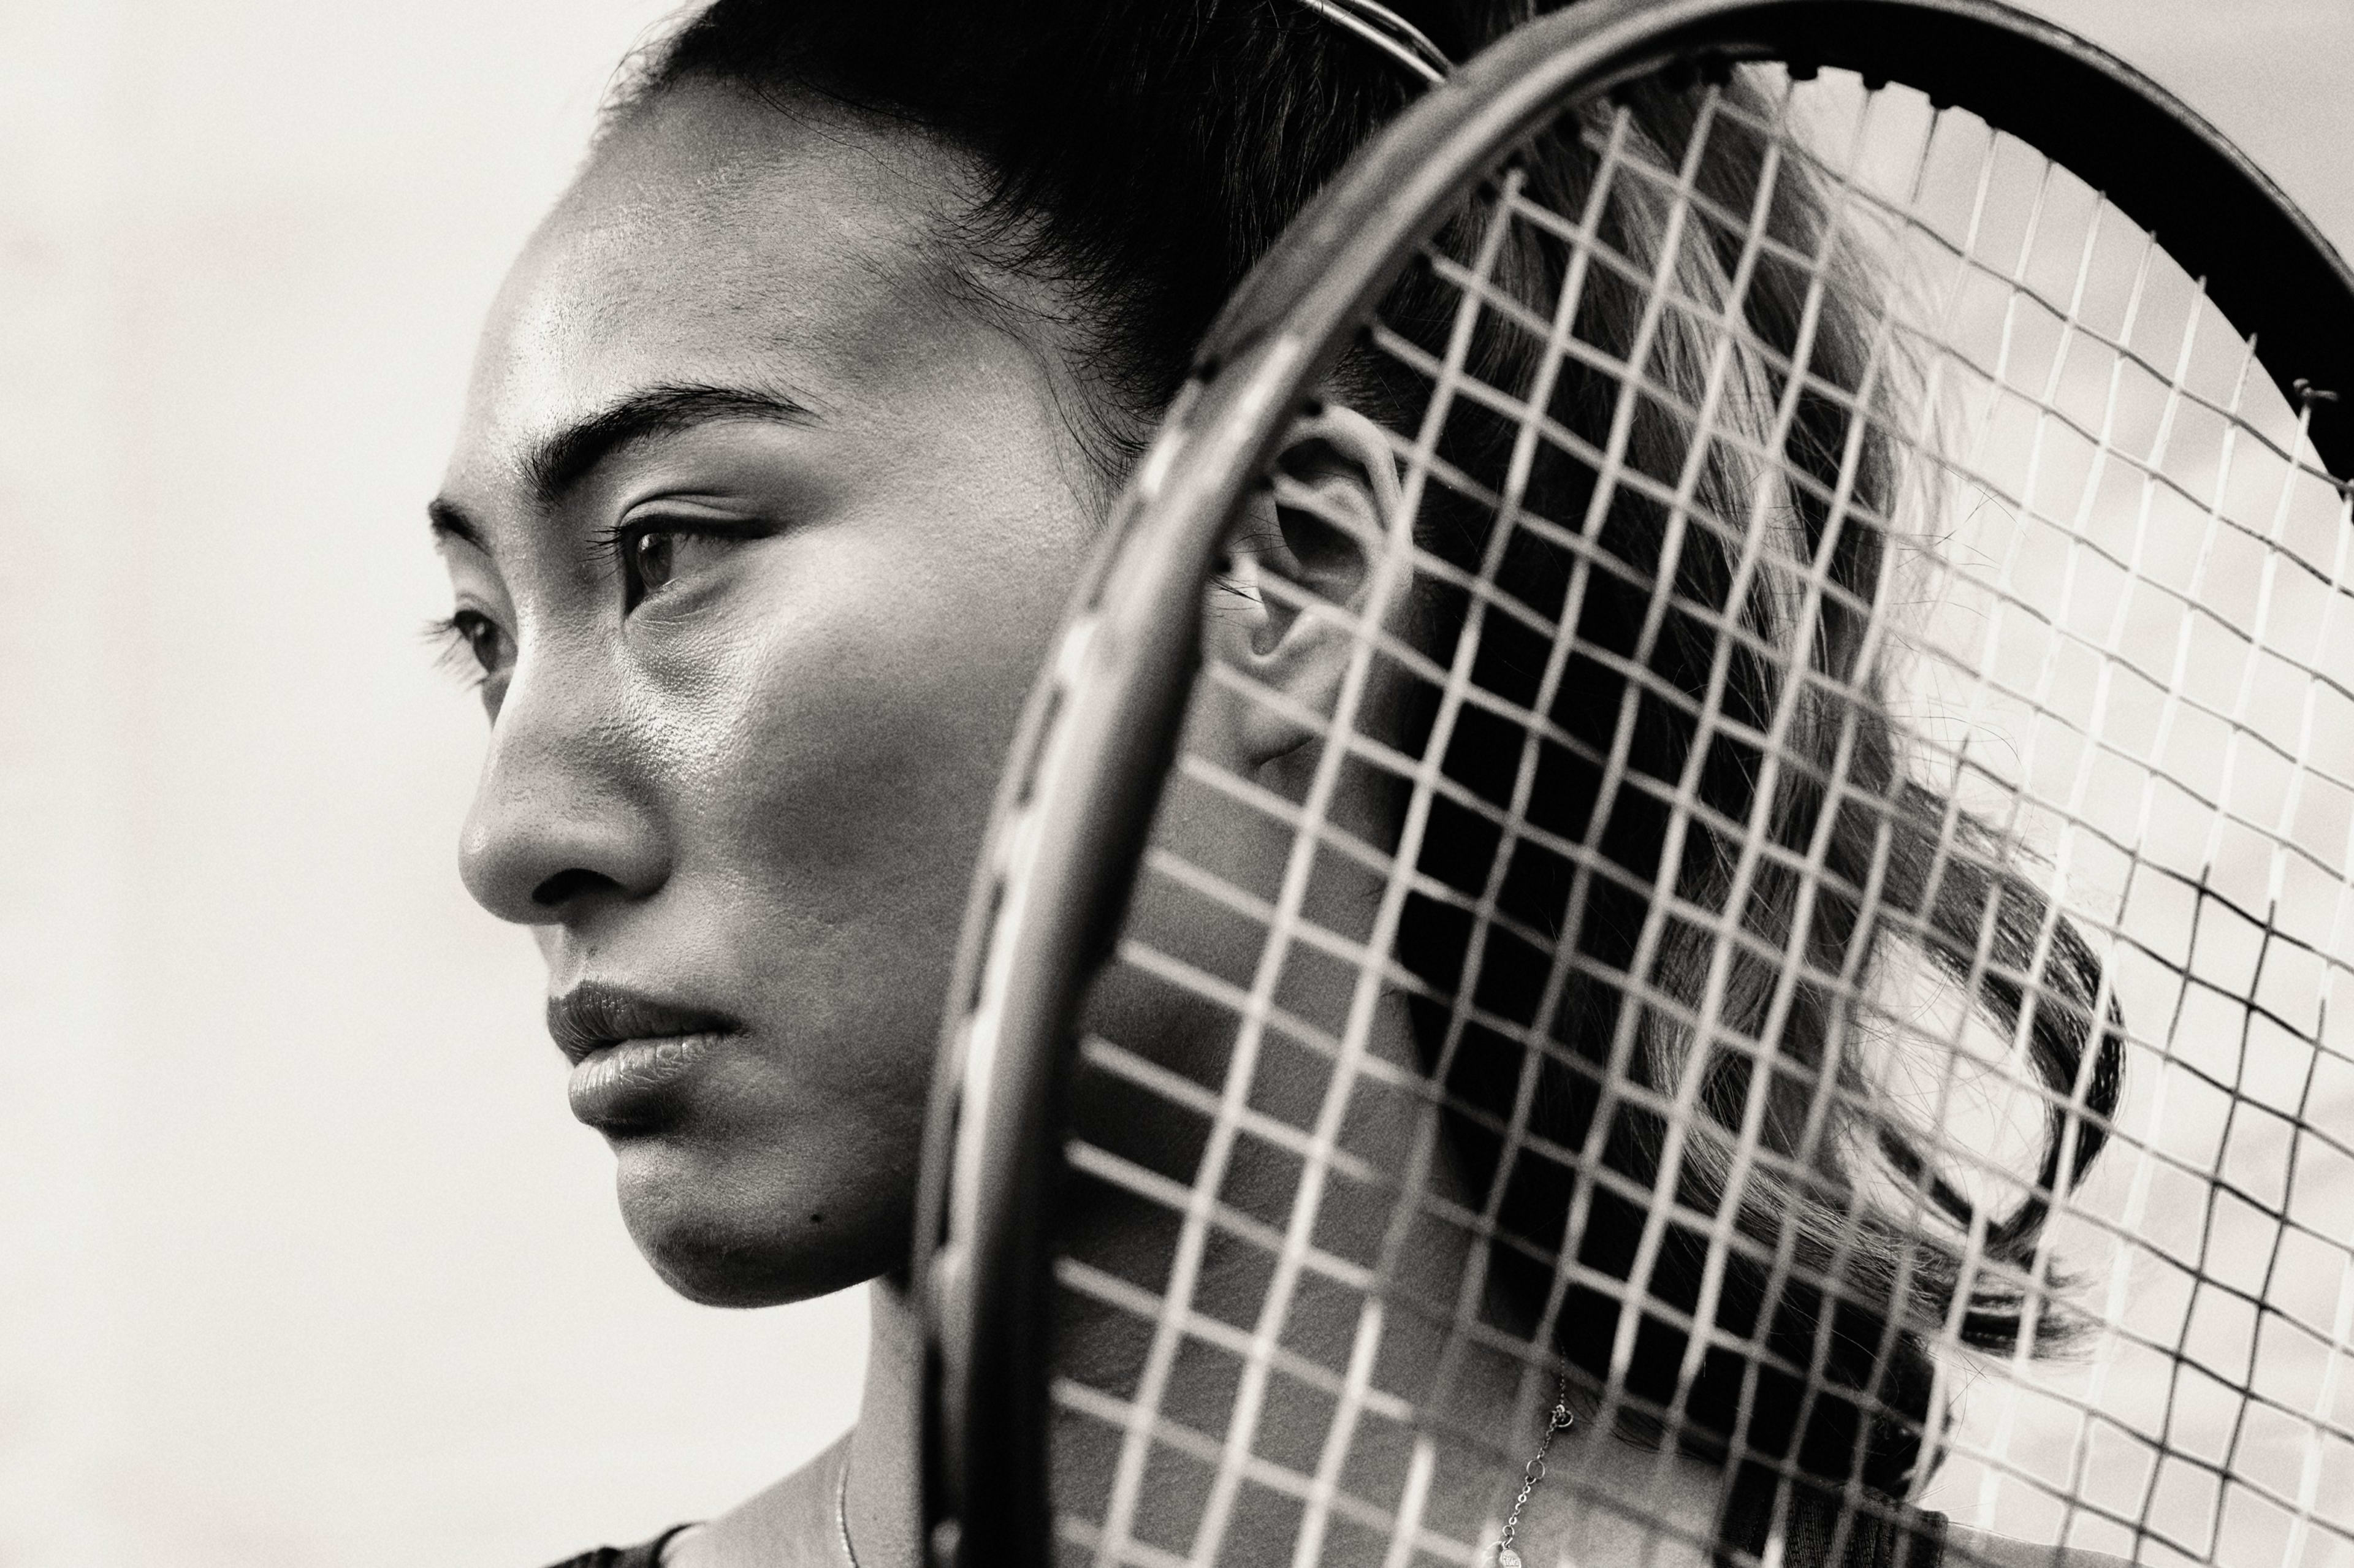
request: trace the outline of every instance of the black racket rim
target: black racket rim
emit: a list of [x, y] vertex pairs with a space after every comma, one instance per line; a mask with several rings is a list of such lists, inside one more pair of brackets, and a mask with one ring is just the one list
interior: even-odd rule
[[[2327, 394], [2354, 385], [2354, 271], [2270, 179], [2208, 122], [2145, 75], [2063, 28], [1992, 0], [1588, 0], [1528, 23], [1458, 69], [1357, 154], [1246, 279], [1204, 340], [1192, 376], [1115, 509], [1016, 735], [967, 913], [925, 1139], [912, 1276], [926, 1319], [921, 1526], [937, 1568], [1045, 1563], [1055, 1551], [1046, 1441], [1051, 1370], [1052, 1214], [1063, 1159], [1058, 1134], [1077, 1002], [1117, 938], [1198, 661], [1198, 618], [1164, 609], [1196, 603], [1235, 514], [1292, 420], [1459, 195], [1545, 120], [1652, 76], [1705, 78], [1745, 61], [1854, 71], [1871, 87], [1898, 82], [2032, 144], [2158, 238], [2240, 334], [2256, 340], [2265, 372], [2307, 416], [2312, 448], [2333, 476], [2354, 477], [2354, 410]], [[1018, 908], [1005, 906], [1015, 840], [1025, 862]], [[974, 1023], [985, 1013], [987, 1044], [974, 1050]]]

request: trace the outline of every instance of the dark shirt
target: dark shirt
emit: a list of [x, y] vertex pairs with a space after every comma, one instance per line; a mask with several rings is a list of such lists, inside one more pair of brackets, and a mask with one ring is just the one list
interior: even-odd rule
[[[1897, 1520], [1850, 1520], [1846, 1558], [1847, 1568], [1959, 1568], [1947, 1563], [1946, 1517], [1929, 1510], [1906, 1510]], [[2039, 1568], [2125, 1568], [2116, 1558], [2075, 1550], [2021, 1547], [2012, 1542], [1973, 1542], [1962, 1546], [1958, 1564], [2025, 1561], [2031, 1554]], [[1827, 1563], [1837, 1522], [1835, 1508], [1802, 1504], [1794, 1510], [1786, 1536], [1784, 1561], [1794, 1568], [1812, 1568]], [[566, 1560], [552, 1568], [658, 1568], [665, 1543], [691, 1526], [680, 1524], [648, 1542], [623, 1550], [606, 1546]], [[1980, 1557], [1981, 1551], [1999, 1551], [2002, 1555]]]
[[[2037, 1545], [1950, 1528], [1945, 1514], [1904, 1506], [1884, 1515], [1858, 1511], [1846, 1520], [1845, 1550], [1838, 1568], [2128, 1568], [2119, 1559], [2083, 1549]], [[1790, 1509], [1784, 1541], [1784, 1563], [1794, 1568], [1829, 1568], [1843, 1511], [1837, 1500], [1818, 1496], [1801, 1496]]]
[[[1895, 1519], [1880, 1519], [1859, 1513], [1848, 1519], [1846, 1563], [1855, 1568], [1938, 1568], [1945, 1556], [1946, 1519], [1943, 1514], [1929, 1510], [1906, 1509]], [[1839, 1533], [1840, 1511], [1836, 1507], [1808, 1508], [1794, 1508], [1785, 1539], [1785, 1562], [1791, 1564], [1828, 1564]]]
[[[1942, 1559], [1943, 1516], [1917, 1513], [1912, 1531], [1866, 1530], [1852, 1533], [1849, 1561], [1859, 1568], [1937, 1568]], [[568, 1559], [552, 1568], [658, 1568], [665, 1543], [690, 1526], [679, 1525], [647, 1542], [627, 1549], [603, 1547]], [[1796, 1520], [1786, 1561], [1793, 1564], [1814, 1564], [1829, 1550], [1829, 1537], [1808, 1538], [1822, 1522], [1802, 1510]], [[1903, 1550], [1908, 1541], [1913, 1548], [1909, 1555]]]
[[657, 1568], [666, 1542], [691, 1526], [683, 1524], [666, 1531], [654, 1539], [630, 1548], [620, 1549], [603, 1547], [575, 1556], [557, 1564], [552, 1568]]

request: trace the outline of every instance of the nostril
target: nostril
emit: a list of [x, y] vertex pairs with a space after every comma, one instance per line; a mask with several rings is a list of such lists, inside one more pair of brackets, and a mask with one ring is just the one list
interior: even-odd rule
[[619, 892], [619, 887], [610, 878], [582, 868], [571, 868], [557, 873], [546, 878], [535, 888], [531, 895], [534, 903], [543, 907], [557, 909], [586, 895], [600, 892]]

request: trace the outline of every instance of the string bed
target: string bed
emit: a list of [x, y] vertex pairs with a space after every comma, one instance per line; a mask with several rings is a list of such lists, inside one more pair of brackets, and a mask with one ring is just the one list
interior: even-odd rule
[[[1125, 932], [1085, 1019], [1060, 1229], [1055, 1528], [1072, 1563], [1478, 1562], [1564, 1379], [1578, 1419], [1543, 1483], [1583, 1509], [1580, 1539], [1522, 1538], [1528, 1562], [1571, 1561], [1617, 1517], [1654, 1561], [1838, 1561], [1926, 1508], [1949, 1517], [1949, 1561], [1968, 1562], [1979, 1531], [2160, 1563], [2354, 1563], [2354, 1056], [2341, 979], [2354, 952], [2354, 637], [2348, 499], [2302, 444], [2303, 413], [2160, 245], [2031, 148], [1899, 88], [1758, 68], [1725, 83], [1593, 107], [1540, 132], [1581, 153], [1508, 162], [1417, 259], [1331, 389], [1388, 431], [1399, 492], [1378, 529], [1354, 525], [1363, 578], [1345, 595], [1261, 577], [1259, 609], [1330, 624], [1349, 647], [1328, 698], [1308, 701], [1241, 658], [1207, 662]], [[1210, 732], [1242, 712], [1310, 737], [1283, 769], [1235, 768]], [[1275, 499], [1298, 515], [1330, 510], [1314, 484], [1279, 469]], [[1702, 1507], [1679, 1488], [1695, 1467], [1723, 1478]], [[1214, 584], [1212, 622], [1243, 602]]]

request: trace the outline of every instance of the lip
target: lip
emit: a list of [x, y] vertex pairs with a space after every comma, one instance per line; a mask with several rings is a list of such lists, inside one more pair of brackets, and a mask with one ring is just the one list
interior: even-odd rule
[[547, 1003], [547, 1025], [551, 1037], [574, 1066], [567, 1086], [570, 1107], [578, 1119], [599, 1129], [641, 1124], [660, 1118], [706, 1059], [742, 1028], [735, 1019], [713, 1011], [674, 1002], [620, 985], [585, 980]]

